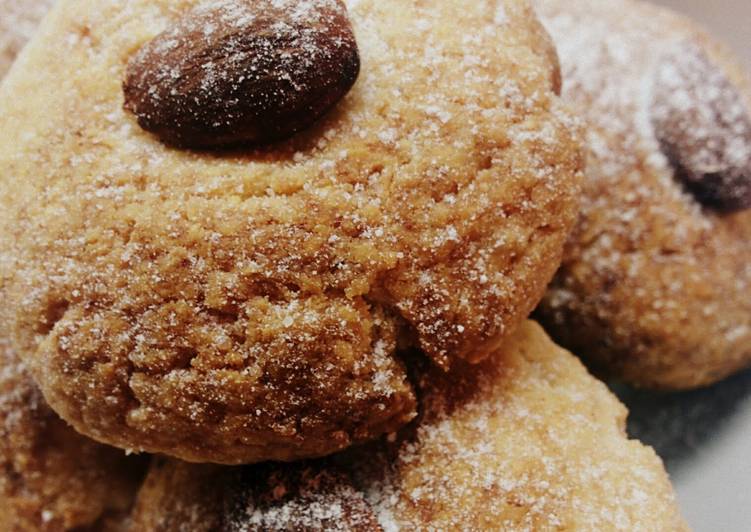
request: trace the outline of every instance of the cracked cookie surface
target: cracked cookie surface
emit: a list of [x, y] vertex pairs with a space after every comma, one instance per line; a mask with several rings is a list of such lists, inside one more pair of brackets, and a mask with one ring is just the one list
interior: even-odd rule
[[421, 419], [395, 437], [321, 461], [236, 468], [198, 466], [173, 460], [155, 462], [138, 497], [132, 521], [138, 527], [161, 532], [181, 531], [184, 526], [196, 531], [299, 530], [375, 531], [420, 530], [645, 530], [687, 531], [662, 463], [652, 450], [625, 435], [626, 410], [603, 384], [590, 376], [576, 358], [554, 345], [537, 324], [527, 322], [501, 348], [477, 366], [463, 365], [446, 374], [427, 371], [419, 381]]
[[[52, 407], [81, 433], [124, 448], [167, 453], [191, 461], [235, 463], [320, 456], [399, 428], [413, 418], [416, 399], [397, 353], [406, 346], [419, 346], [438, 366], [449, 367], [456, 359], [477, 361], [512, 332], [538, 302], [559, 261], [563, 243], [576, 215], [582, 161], [577, 123], [556, 98], [557, 63], [549, 40], [527, 2], [407, 2], [362, 0], [347, 2], [362, 61], [359, 80], [337, 107], [318, 124], [287, 141], [250, 150], [193, 152], [169, 148], [142, 130], [122, 107], [121, 79], [128, 60], [144, 44], [199, 1], [63, 1], [0, 92], [0, 128], [9, 132], [0, 143], [0, 318]], [[59, 60], [49, 62], [49, 50], [59, 51]]]

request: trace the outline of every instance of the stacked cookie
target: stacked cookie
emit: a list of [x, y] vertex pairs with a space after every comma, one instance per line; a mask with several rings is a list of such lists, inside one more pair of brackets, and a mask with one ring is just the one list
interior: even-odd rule
[[751, 245], [751, 82], [731, 54], [690, 21], [671, 12], [647, 4], [621, 0], [617, 2], [540, 0], [537, 4], [543, 20], [556, 41], [567, 83], [564, 96], [588, 118], [588, 162], [582, 214], [566, 249], [563, 264], [541, 306], [539, 317], [558, 341], [588, 359], [600, 370], [644, 387], [682, 390], [713, 383], [751, 364], [751, 267]]
[[[559, 97], [561, 79], [556, 49], [528, 2], [516, 0], [398, 2], [394, 0], [216, 0], [61, 0], [0, 87], [0, 311], [5, 470], [0, 480], [1, 526], [9, 530], [126, 530], [637, 529], [683, 530], [667, 475], [655, 453], [624, 435], [625, 409], [573, 356], [554, 345], [536, 323], [524, 321], [544, 295], [577, 220], [584, 178], [587, 204], [597, 162], [584, 173], [584, 132], [600, 131], [596, 122], [586, 126]], [[661, 140], [692, 190], [707, 181], [685, 156], [687, 148], [668, 134]], [[735, 209], [745, 202], [743, 168], [731, 167], [729, 207]], [[555, 284], [545, 303], [562, 323]], [[574, 339], [592, 336], [585, 327], [566, 331]], [[658, 118], [671, 124], [682, 117], [669, 109]]]

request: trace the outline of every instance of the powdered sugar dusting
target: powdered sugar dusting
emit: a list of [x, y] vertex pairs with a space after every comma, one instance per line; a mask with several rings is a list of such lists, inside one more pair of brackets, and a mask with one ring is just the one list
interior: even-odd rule
[[375, 473], [372, 465], [363, 464], [356, 469], [357, 484], [364, 490], [384, 530], [406, 530], [417, 524], [431, 530], [467, 529], [538, 530], [556, 529], [589, 530], [683, 530], [683, 525], [666, 475], [654, 453], [635, 442], [627, 442], [623, 431], [624, 409], [603, 385], [591, 378], [571, 355], [557, 350], [536, 326], [528, 323], [496, 360], [443, 380], [430, 375], [425, 378], [422, 420], [414, 436], [400, 444], [395, 462], [383, 457], [381, 474]]
[[291, 474], [284, 474], [284, 467], [270, 474], [260, 486], [256, 484], [255, 489], [241, 490], [232, 496], [232, 501], [228, 503], [234, 506], [225, 522], [225, 528], [230, 532], [249, 532], [259, 530], [330, 530], [334, 532], [376, 531], [378, 527], [371, 509], [362, 496], [349, 483], [345, 474], [313, 467], [296, 470], [295, 466], [290, 466]]

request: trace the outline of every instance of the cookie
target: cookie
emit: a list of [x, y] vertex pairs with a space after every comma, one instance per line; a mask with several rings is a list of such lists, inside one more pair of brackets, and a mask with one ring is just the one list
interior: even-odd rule
[[478, 366], [458, 365], [448, 375], [428, 370], [421, 380], [421, 420], [407, 430], [376, 444], [321, 461], [283, 465], [244, 466], [239, 468], [185, 464], [176, 460], [155, 462], [140, 493], [133, 518], [135, 526], [159, 532], [182, 530], [415, 530], [686, 530], [663, 466], [652, 450], [626, 437], [624, 429], [626, 410], [604, 385], [591, 377], [576, 358], [554, 345], [537, 324], [528, 321], [499, 351]]
[[52, 5], [55, 0], [0, 0], [0, 79], [2, 79], [14, 61], [17, 55], [36, 30], [39, 23]]
[[537, 317], [559, 343], [590, 360], [594, 369], [640, 386], [668, 389], [685, 389], [708, 385], [751, 363], [751, 210], [751, 84], [731, 55], [692, 22], [669, 11], [648, 4], [626, 0], [614, 2], [540, 0], [536, 7], [558, 46], [564, 78], [564, 97], [588, 118], [588, 163], [582, 214], [564, 253], [563, 264], [542, 304]]
[[[315, 0], [293, 10], [290, 1], [274, 2], [282, 27], [246, 37], [242, 30], [259, 6], [240, 1], [62, 1], [0, 91], [0, 128], [9, 133], [0, 140], [0, 205], [0, 318], [51, 406], [80, 432], [103, 442], [138, 451], [160, 452], [188, 460], [234, 464], [320, 456], [398, 429], [414, 417], [416, 400], [398, 353], [417, 345], [439, 366], [478, 360], [513, 331], [537, 303], [554, 272], [577, 209], [582, 162], [578, 125], [555, 95], [557, 65], [551, 43], [526, 1], [439, 2], [353, 1]], [[278, 36], [302, 62], [312, 46], [312, 61], [330, 75], [328, 60], [350, 65], [351, 42], [324, 55], [318, 45], [349, 29], [332, 25], [334, 20], [348, 20], [357, 43], [358, 80], [338, 104], [308, 98], [310, 64], [275, 70], [290, 58], [273, 46]], [[268, 107], [257, 108], [238, 97], [218, 105], [216, 125], [193, 106], [218, 94], [268, 97]], [[297, 122], [283, 126], [292, 137], [270, 143], [250, 130], [288, 112]], [[139, 79], [165, 79], [161, 67], [187, 81], [146, 95]], [[246, 83], [242, 62], [257, 60], [273, 81]], [[201, 148], [214, 130], [233, 149]], [[304, 92], [297, 106], [279, 97], [297, 88]], [[319, 120], [305, 125], [299, 109], [313, 109]], [[206, 40], [197, 44], [189, 39], [204, 23]], [[312, 29], [304, 25], [311, 11], [320, 16]], [[332, 84], [340, 97], [350, 78]], [[150, 113], [158, 95], [168, 107]], [[212, 60], [194, 69], [203, 53]]]
[[[113, 531], [120, 530], [126, 520], [138, 486], [145, 471], [146, 464], [142, 459], [128, 458], [121, 451], [100, 445], [79, 435], [58, 417], [47, 405], [24, 365], [10, 347], [8, 341], [0, 336], [0, 489], [0, 529], [10, 531], [52, 531], [78, 529]], [[4, 76], [22, 46], [32, 34], [51, 3], [45, 0], [33, 2], [12, 1], [0, 1], [0, 79]]]
[[116, 530], [116, 525], [126, 517], [144, 473], [146, 464], [142, 459], [127, 457], [121, 450], [101, 445], [79, 435], [58, 417], [47, 405], [24, 366], [5, 341], [0, 338], [0, 531], [57, 531], [77, 529]]

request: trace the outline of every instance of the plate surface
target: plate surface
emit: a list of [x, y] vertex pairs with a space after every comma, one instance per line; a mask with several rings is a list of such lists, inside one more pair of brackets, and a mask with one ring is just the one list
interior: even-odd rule
[[684, 516], [695, 532], [748, 532], [751, 528], [751, 461], [749, 457], [749, 445], [751, 441], [751, 370], [735, 376], [711, 388], [679, 394], [660, 394], [615, 387], [615, 391], [631, 410], [628, 426], [630, 435], [652, 446], [663, 459], [674, 483]]

